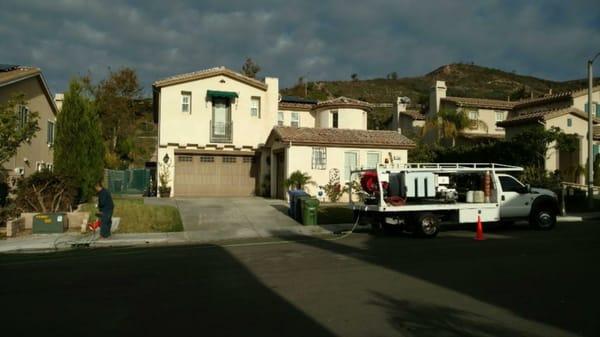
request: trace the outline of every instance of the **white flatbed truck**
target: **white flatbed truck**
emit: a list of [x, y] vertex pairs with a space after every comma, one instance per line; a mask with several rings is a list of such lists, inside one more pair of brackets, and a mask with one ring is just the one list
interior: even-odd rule
[[399, 228], [426, 237], [435, 237], [439, 231], [440, 224], [457, 224], [476, 223], [479, 218], [483, 223], [496, 222], [512, 222], [518, 220], [528, 220], [532, 227], [542, 230], [552, 229], [556, 223], [556, 216], [560, 213], [558, 200], [555, 193], [547, 189], [533, 188], [524, 184], [508, 173], [524, 171], [522, 167], [492, 163], [402, 163], [381, 165], [374, 169], [361, 169], [352, 171], [351, 176], [360, 175], [362, 190], [358, 192], [362, 199], [357, 202], [353, 196], [355, 191], [350, 190], [350, 205], [354, 212], [355, 218], [368, 219], [370, 224], [377, 228]]

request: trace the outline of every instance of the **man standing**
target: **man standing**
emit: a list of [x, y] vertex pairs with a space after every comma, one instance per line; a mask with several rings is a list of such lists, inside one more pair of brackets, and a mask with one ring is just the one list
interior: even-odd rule
[[112, 217], [114, 208], [114, 204], [110, 192], [102, 187], [102, 181], [96, 182], [95, 188], [97, 192], [98, 198], [98, 206], [99, 212], [97, 215], [100, 219], [101, 223], [100, 232], [100, 236], [105, 239], [111, 236]]

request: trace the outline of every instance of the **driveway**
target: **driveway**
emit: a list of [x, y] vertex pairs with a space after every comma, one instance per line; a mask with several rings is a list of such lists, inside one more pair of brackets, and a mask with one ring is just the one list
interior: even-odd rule
[[299, 226], [300, 225], [287, 215], [287, 205], [284, 201], [257, 197], [205, 197], [199, 198], [153, 199], [146, 199], [146, 203], [161, 204], [169, 204], [179, 208], [187, 239], [192, 240], [224, 240], [238, 238], [263, 237], [272, 236], [271, 232]]

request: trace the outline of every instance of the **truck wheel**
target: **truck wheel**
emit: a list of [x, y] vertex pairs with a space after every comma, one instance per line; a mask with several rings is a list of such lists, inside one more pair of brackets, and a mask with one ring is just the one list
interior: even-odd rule
[[556, 224], [556, 219], [557, 215], [555, 211], [548, 207], [539, 207], [532, 212], [530, 216], [529, 223], [533, 228], [540, 230], [549, 230], [553, 228]]
[[438, 234], [439, 230], [439, 218], [435, 214], [431, 213], [425, 213], [416, 215], [416, 219], [415, 226], [416, 232], [419, 236], [427, 238], [433, 238]]

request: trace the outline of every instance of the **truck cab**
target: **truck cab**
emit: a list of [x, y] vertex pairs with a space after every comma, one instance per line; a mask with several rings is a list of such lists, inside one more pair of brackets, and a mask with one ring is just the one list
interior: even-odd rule
[[496, 173], [494, 178], [498, 190], [498, 194], [500, 217], [501, 221], [507, 221], [523, 219], [528, 219], [533, 226], [540, 229], [550, 229], [556, 224], [556, 216], [559, 212], [558, 201], [556, 194], [550, 190], [539, 188], [532, 188], [528, 185], [522, 183], [514, 177], [508, 174], [500, 173]]

